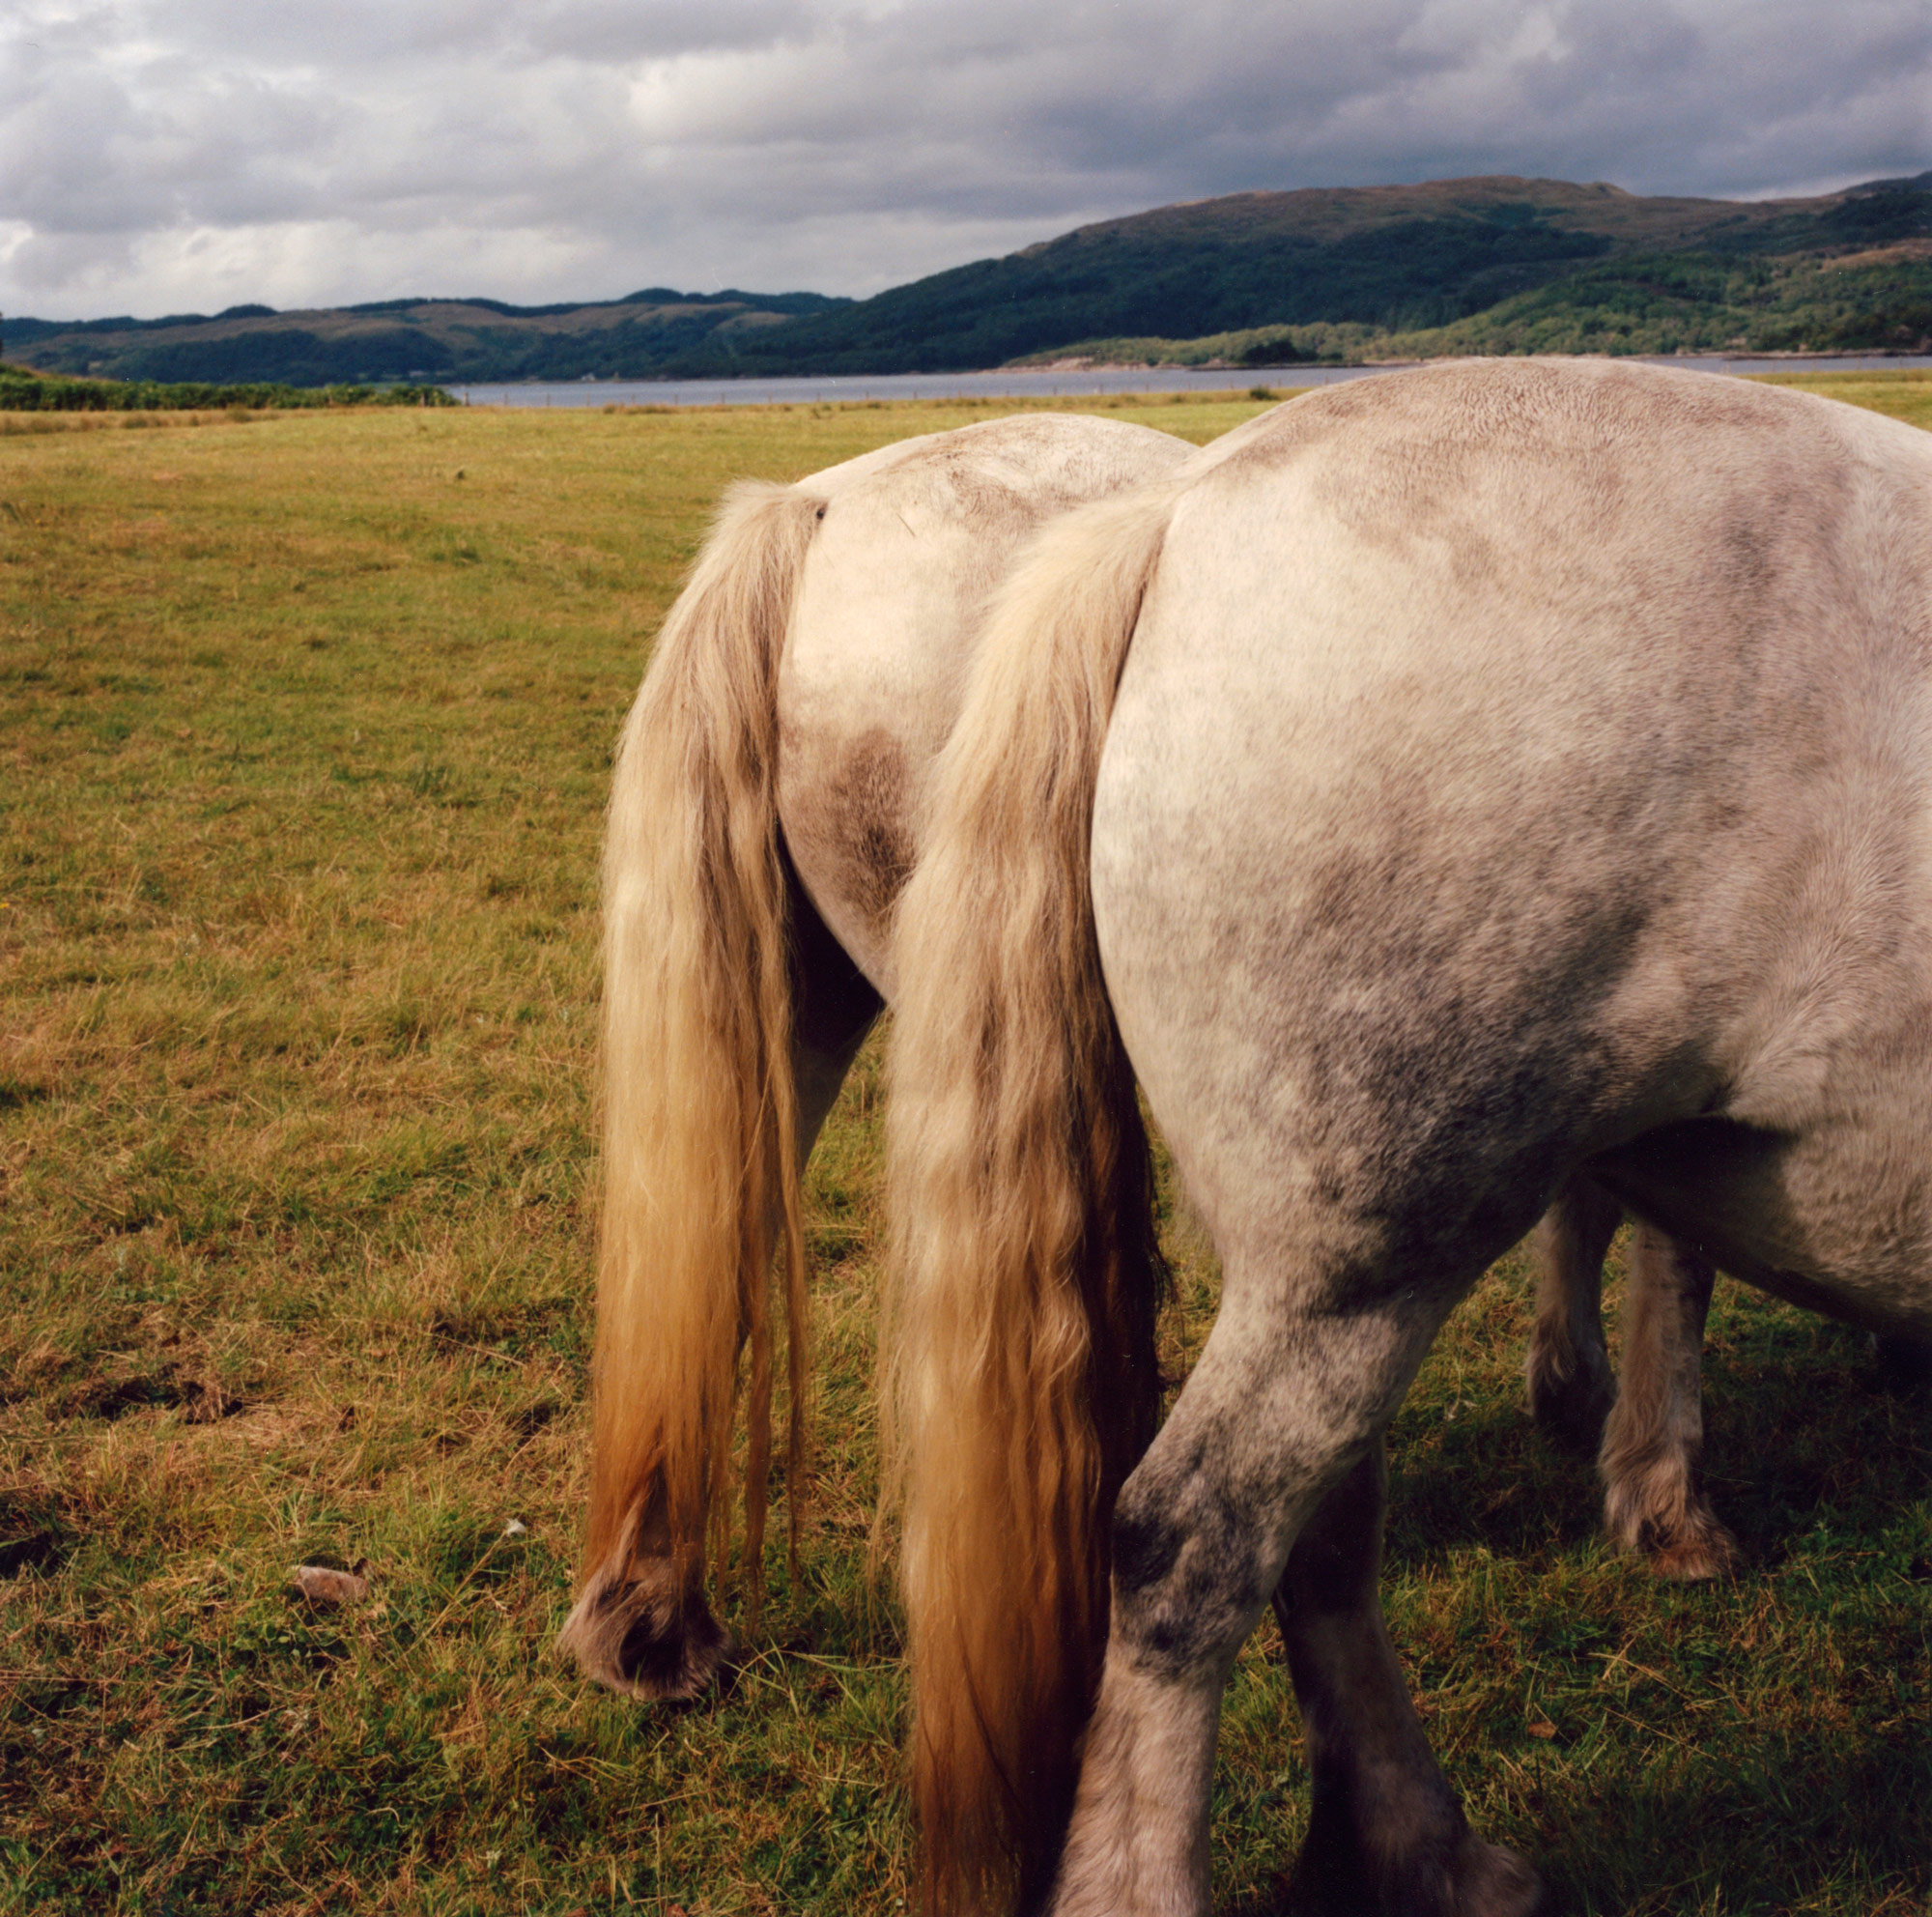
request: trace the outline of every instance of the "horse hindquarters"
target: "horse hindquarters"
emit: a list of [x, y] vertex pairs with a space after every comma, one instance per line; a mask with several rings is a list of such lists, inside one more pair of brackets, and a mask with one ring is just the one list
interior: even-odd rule
[[[1446, 1310], [1534, 1220], [1523, 1207], [1570, 1166], [1702, 1123], [1728, 1102], [1731, 1131], [1816, 1112], [1815, 1064], [1854, 1049], [1821, 1005], [1884, 1059], [1882, 1013], [1921, 1004], [1861, 968], [1833, 972], [1850, 902], [1872, 915], [1865, 954], [1912, 963], [1882, 868], [1917, 881], [1922, 737], [1866, 728], [1923, 669], [1845, 603], [1818, 628], [1819, 583], [1853, 578], [1849, 500], [1863, 482], [1831, 410], [1658, 372], [1514, 365], [1403, 374], [1301, 400], [1204, 459], [1171, 511], [1121, 677], [1092, 809], [1094, 928], [1122, 1043], [1225, 1263], [1221, 1315], [1172, 1418], [1118, 1500], [1111, 1637], [1055, 1900], [1062, 1916], [1204, 1909], [1208, 1792], [1219, 1689], [1238, 1643], [1334, 1487], [1372, 1450]], [[1340, 1818], [1360, 1906], [1402, 1912], [1523, 1908], [1527, 1877], [1449, 1828], [1417, 1743], [1391, 1727], [1371, 1645], [1371, 1552], [1359, 1552], [1301, 1668], [1324, 1725], [1324, 1803], [1363, 1801], [1345, 1759], [1382, 1750], [1400, 1799], [1420, 1807], [1421, 1833]], [[1728, 1189], [1746, 1234], [1773, 1223], [1738, 1177]], [[957, 1077], [975, 1075], [972, 1026], [949, 1049]], [[1916, 1117], [1923, 1093], [1890, 1070], [1894, 1104]], [[1616, 1187], [1657, 1216], [1634, 1167]], [[1889, 1307], [1872, 1322], [1911, 1332], [1920, 1320]], [[1849, 1236], [1837, 1263], [1873, 1247]]]
[[657, 644], [619, 755], [606, 854], [606, 1205], [600, 1275], [596, 1434], [584, 1586], [563, 1639], [595, 1676], [644, 1695], [688, 1695], [715, 1669], [724, 1641], [697, 1589], [707, 1521], [721, 1558], [729, 1527], [721, 1515], [741, 1359], [748, 1357], [745, 1558], [751, 1610], [758, 1601], [772, 1380], [771, 1250], [782, 1246], [790, 1367], [792, 1534], [802, 1502], [804, 1270], [798, 1173], [890, 981], [887, 951], [893, 901], [913, 850], [924, 770], [956, 715], [960, 664], [971, 656], [987, 587], [1033, 527], [1077, 501], [1122, 491], [1187, 457], [1186, 443], [1139, 426], [1074, 415], [1020, 415], [882, 447], [785, 488], [736, 488]]

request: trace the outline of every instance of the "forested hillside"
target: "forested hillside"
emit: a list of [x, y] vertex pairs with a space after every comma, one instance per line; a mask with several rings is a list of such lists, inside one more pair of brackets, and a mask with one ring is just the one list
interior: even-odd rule
[[[753, 334], [716, 339], [685, 360], [694, 369], [864, 371], [971, 368], [1030, 357], [1214, 358], [1255, 364], [1433, 351], [1775, 350], [1911, 347], [1932, 332], [1932, 173], [1805, 201], [1733, 202], [1636, 197], [1610, 186], [1512, 179], [1457, 180], [1421, 186], [1247, 193], [1094, 225], [1003, 259], [979, 263]], [[1233, 351], [1174, 352], [1182, 341]]]
[[394, 300], [319, 313], [238, 306], [216, 316], [69, 325], [12, 320], [4, 336], [10, 357], [52, 371], [126, 379], [274, 380], [308, 386], [347, 380], [424, 378], [444, 382], [965, 370], [1037, 358], [1258, 365], [1463, 352], [1870, 351], [1922, 349], [1932, 337], [1932, 172], [1810, 199], [1748, 202], [1635, 196], [1613, 186], [1500, 177], [1381, 187], [1248, 192], [1099, 222], [1005, 257], [966, 265], [854, 302], [815, 295], [682, 294], [661, 287], [599, 304], [516, 307], [490, 300]]
[[644, 377], [717, 336], [727, 339], [850, 303], [812, 294], [760, 295], [732, 290], [705, 296], [654, 287], [613, 301], [521, 307], [490, 300], [394, 300], [337, 309], [281, 313], [260, 305], [234, 306], [213, 317], [181, 315], [153, 320], [106, 319], [74, 325], [9, 318], [3, 329], [7, 358], [50, 371], [130, 381], [270, 381], [307, 386], [353, 381], [428, 379], [442, 382]]

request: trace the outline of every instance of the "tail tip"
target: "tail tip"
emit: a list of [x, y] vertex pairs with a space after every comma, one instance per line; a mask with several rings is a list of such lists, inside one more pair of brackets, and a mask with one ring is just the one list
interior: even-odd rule
[[614, 1568], [607, 1561], [588, 1580], [558, 1635], [558, 1645], [593, 1681], [620, 1694], [653, 1702], [686, 1702], [702, 1695], [736, 1657], [739, 1647], [734, 1637], [718, 1622], [697, 1587], [685, 1581], [670, 1559], [652, 1559]]

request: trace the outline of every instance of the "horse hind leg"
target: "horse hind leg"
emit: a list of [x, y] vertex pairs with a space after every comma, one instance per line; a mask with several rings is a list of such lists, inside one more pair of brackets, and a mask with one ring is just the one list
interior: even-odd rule
[[1601, 1314], [1601, 1277], [1605, 1255], [1622, 1218], [1622, 1204], [1588, 1178], [1577, 1176], [1565, 1186], [1536, 1229], [1533, 1243], [1539, 1273], [1534, 1323], [1525, 1367], [1529, 1406], [1537, 1425], [1567, 1447], [1587, 1454], [1597, 1450], [1617, 1389], [1605, 1352]]
[[1716, 1273], [1713, 1265], [1690, 1247], [1641, 1220], [1635, 1230], [1625, 1303], [1620, 1389], [1606, 1424], [1599, 1467], [1605, 1490], [1605, 1526], [1619, 1545], [1643, 1555], [1659, 1575], [1690, 1581], [1717, 1578], [1735, 1570], [1739, 1556], [1735, 1540], [1705, 1501], [1699, 1477], [1702, 1445], [1700, 1380], [1703, 1332]]
[[1313, 1788], [1310, 1832], [1293, 1881], [1296, 1908], [1343, 1917], [1369, 1907], [1397, 1912], [1520, 1912], [1536, 1907], [1537, 1881], [1521, 1858], [1477, 1838], [1428, 1747], [1382, 1617], [1378, 1589], [1388, 1478], [1380, 1437], [1325, 1498], [1296, 1542], [1274, 1599], [1302, 1720]]
[[1219, 1321], [1168, 1422], [1122, 1491], [1114, 1523], [1112, 1617], [1099, 1695], [1083, 1751], [1075, 1806], [1050, 1908], [1054, 1917], [1202, 1917], [1208, 1907], [1208, 1816], [1220, 1697], [1239, 1647], [1291, 1565], [1286, 1613], [1317, 1776], [1318, 1842], [1306, 1873], [1337, 1908], [1383, 1917], [1524, 1917], [1538, 1895], [1526, 1866], [1475, 1841], [1426, 1748], [1382, 1626], [1376, 1589], [1383, 1491], [1380, 1434], [1440, 1318], [1413, 1305], [1321, 1317], [1244, 1311], [1238, 1269], [1232, 1264]]

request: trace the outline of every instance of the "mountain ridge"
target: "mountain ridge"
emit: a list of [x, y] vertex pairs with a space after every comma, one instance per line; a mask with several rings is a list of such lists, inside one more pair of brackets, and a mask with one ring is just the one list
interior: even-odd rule
[[487, 298], [403, 298], [330, 308], [275, 309], [257, 304], [230, 307], [213, 316], [171, 315], [152, 320], [107, 319], [67, 324], [14, 317], [3, 324], [7, 357], [25, 364], [71, 376], [145, 380], [274, 380], [312, 386], [350, 380], [615, 377], [630, 357], [650, 367], [723, 329], [765, 326], [850, 302], [811, 293], [762, 295], [728, 289], [709, 296], [651, 287], [619, 300], [519, 305]]
[[521, 306], [493, 300], [400, 299], [284, 313], [250, 303], [210, 317], [6, 323], [8, 357], [55, 372], [143, 379], [274, 379], [314, 386], [351, 379], [434, 378], [449, 384], [527, 379], [729, 377], [970, 370], [1032, 358], [1105, 357], [1250, 365], [1451, 351], [1902, 350], [1932, 336], [1932, 171], [1862, 183], [1831, 194], [1752, 202], [1632, 193], [1616, 186], [1502, 175], [1356, 187], [1259, 189], [1175, 203], [1081, 226], [1001, 257], [967, 263], [856, 301], [817, 294], [689, 293], [654, 286], [621, 300]]

